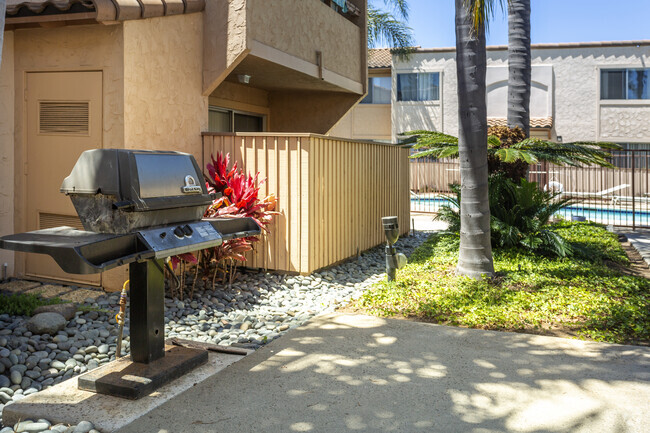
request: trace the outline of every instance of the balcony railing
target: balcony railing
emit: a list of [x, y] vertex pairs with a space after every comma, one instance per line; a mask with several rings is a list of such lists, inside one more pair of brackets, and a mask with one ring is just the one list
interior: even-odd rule
[[346, 0], [319, 0], [324, 4], [328, 6], [351, 21], [356, 23], [358, 18], [363, 12], [360, 8], [350, 1]]

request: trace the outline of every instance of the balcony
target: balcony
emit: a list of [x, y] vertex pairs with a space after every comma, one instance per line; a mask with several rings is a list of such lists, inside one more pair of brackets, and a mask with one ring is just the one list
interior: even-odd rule
[[[204, 52], [203, 93], [221, 102], [213, 105], [224, 107], [223, 101], [246, 102], [237, 106], [225, 107], [267, 115], [267, 131], [309, 132], [324, 134], [362, 97], [366, 89], [366, 14], [344, 16], [319, 0], [233, 0], [229, 2], [207, 1], [204, 17]], [[367, 0], [353, 0], [350, 5], [365, 11]]]

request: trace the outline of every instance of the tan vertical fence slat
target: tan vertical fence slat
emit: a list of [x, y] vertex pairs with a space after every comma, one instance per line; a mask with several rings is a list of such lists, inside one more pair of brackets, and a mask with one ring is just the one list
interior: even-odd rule
[[300, 229], [299, 233], [300, 245], [300, 255], [299, 270], [303, 272], [310, 272], [309, 255], [310, 232], [309, 229], [310, 205], [310, 188], [309, 155], [311, 147], [309, 141], [310, 137], [303, 137], [299, 139], [298, 151], [299, 153], [300, 175], [301, 189], [300, 193], [301, 197], [300, 209], [296, 209], [295, 212], [298, 212], [300, 217]]
[[[255, 254], [249, 254], [246, 266], [266, 268], [273, 270], [306, 273], [331, 265], [384, 242], [380, 217], [397, 214], [403, 234], [409, 230], [410, 199], [409, 190], [412, 181], [409, 172], [412, 165], [407, 158], [409, 150], [372, 142], [358, 142], [306, 134], [275, 135], [271, 134], [242, 134], [231, 135], [205, 134], [203, 159], [206, 164], [210, 161], [210, 156], [222, 152], [231, 156], [246, 173], [260, 173], [260, 178], [266, 178], [266, 183], [260, 187], [260, 199], [273, 192], [278, 200], [277, 212], [270, 233], [257, 245]], [[446, 179], [451, 174], [443, 173]]]

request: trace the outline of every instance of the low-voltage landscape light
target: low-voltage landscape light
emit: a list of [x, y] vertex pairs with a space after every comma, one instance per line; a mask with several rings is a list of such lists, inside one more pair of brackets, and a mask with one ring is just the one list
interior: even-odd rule
[[386, 265], [387, 281], [394, 281], [396, 276], [396, 270], [405, 266], [407, 262], [407, 259], [405, 255], [401, 253], [397, 253], [395, 247], [393, 246], [399, 238], [399, 233], [398, 218], [395, 216], [391, 216], [387, 217], [382, 217], [382, 222], [387, 241], [385, 249]]

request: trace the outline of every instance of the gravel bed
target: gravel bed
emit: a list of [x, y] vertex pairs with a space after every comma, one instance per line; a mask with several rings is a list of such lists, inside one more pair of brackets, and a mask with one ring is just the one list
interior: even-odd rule
[[[296, 276], [259, 272], [242, 272], [229, 288], [219, 287], [215, 290], [203, 290], [204, 281], [197, 281], [194, 297], [190, 299], [165, 299], [165, 325], [166, 338], [175, 337], [223, 345], [256, 349], [309, 320], [317, 314], [329, 313], [357, 298], [368, 288], [385, 277], [384, 247], [376, 247], [349, 261], [324, 271], [307, 276]], [[54, 335], [34, 335], [27, 328], [26, 323], [29, 317], [21, 316], [0, 315], [0, 413], [5, 406], [72, 377], [98, 367], [115, 359], [118, 330], [115, 319], [119, 306], [119, 292], [87, 299], [63, 330]], [[0, 433], [53, 431], [71, 433], [96, 432], [92, 423], [85, 421], [75, 426], [53, 425], [47, 420], [26, 421], [1, 428]], [[416, 231], [413, 236], [400, 239], [397, 245], [398, 251], [409, 255], [429, 234]], [[129, 352], [129, 324], [128, 311], [124, 330], [123, 351]], [[190, 286], [194, 274], [187, 277]]]

